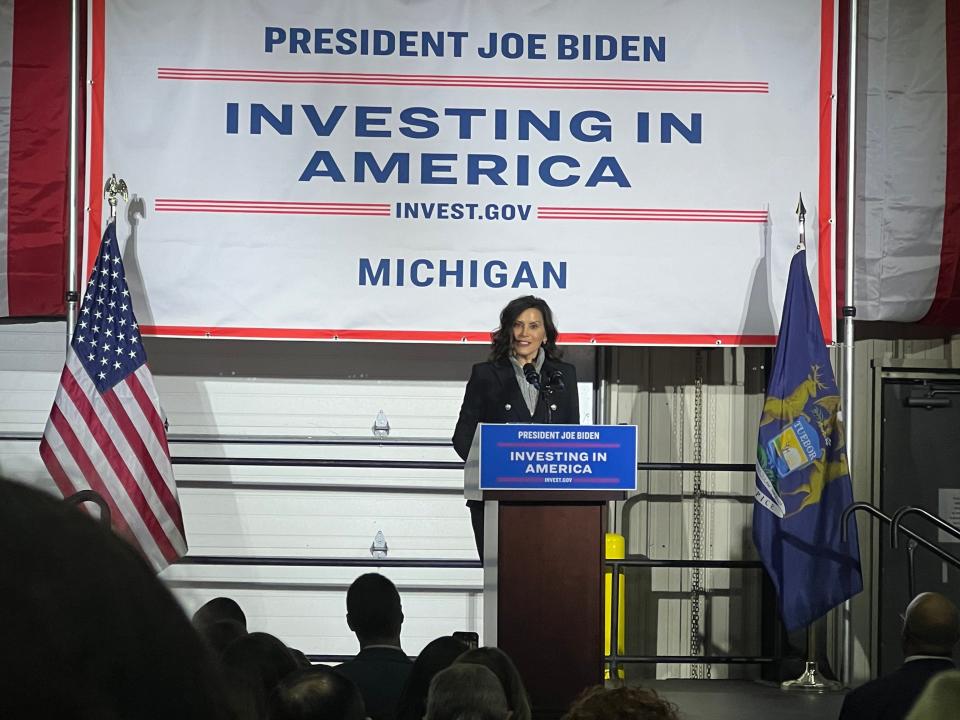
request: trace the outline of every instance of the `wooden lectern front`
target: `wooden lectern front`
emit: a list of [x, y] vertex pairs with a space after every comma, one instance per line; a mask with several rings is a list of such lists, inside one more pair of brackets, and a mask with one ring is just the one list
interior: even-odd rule
[[466, 467], [465, 496], [485, 501], [484, 564], [484, 644], [500, 647], [514, 660], [527, 688], [536, 718], [559, 718], [583, 689], [603, 682], [603, 560], [607, 501], [623, 499], [636, 482], [636, 428], [631, 426], [507, 425], [480, 425]]

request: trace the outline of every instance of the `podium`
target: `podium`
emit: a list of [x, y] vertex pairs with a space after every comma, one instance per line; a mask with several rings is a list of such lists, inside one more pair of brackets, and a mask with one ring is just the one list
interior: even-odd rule
[[637, 427], [624, 426], [480, 424], [465, 466], [465, 498], [484, 501], [484, 645], [500, 647], [514, 660], [527, 688], [535, 718], [558, 718], [584, 688], [603, 683], [603, 567], [607, 501], [623, 499], [628, 491], [636, 489]]

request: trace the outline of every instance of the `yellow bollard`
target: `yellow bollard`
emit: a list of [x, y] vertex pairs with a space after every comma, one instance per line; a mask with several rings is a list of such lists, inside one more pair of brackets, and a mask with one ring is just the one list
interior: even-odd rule
[[[611, 645], [611, 624], [612, 572], [608, 567], [605, 571], [604, 579], [605, 591], [604, 620], [604, 654], [609, 656]], [[617, 652], [622, 655], [625, 645], [625, 590], [624, 573], [620, 570], [618, 580]], [[625, 540], [623, 536], [615, 533], [605, 533], [605, 559], [610, 560], [625, 559]], [[624, 668], [620, 666], [617, 673], [618, 678], [622, 679], [625, 677]], [[604, 678], [609, 680], [610, 676], [609, 666], [605, 666]]]

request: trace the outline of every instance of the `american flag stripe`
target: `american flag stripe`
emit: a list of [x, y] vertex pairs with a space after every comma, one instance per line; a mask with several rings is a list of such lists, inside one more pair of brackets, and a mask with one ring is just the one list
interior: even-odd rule
[[[127, 442], [128, 450], [123, 453], [125, 461], [129, 467], [141, 466], [150, 486], [143, 490], [150, 496], [156, 496], [164, 512], [155, 512], [165, 532], [183, 535], [183, 520], [180, 514], [180, 506], [164, 480], [159, 468], [170, 465], [170, 459], [161, 453], [153, 432], [132, 394], [124, 391], [129, 390], [127, 384], [135, 377], [131, 375], [129, 379], [103, 394], [103, 399], [115, 424]], [[112, 437], [118, 437], [115, 433], [111, 432]], [[147, 447], [147, 440], [153, 447]], [[123, 394], [126, 398], [120, 399]]]
[[139, 427], [142, 436], [146, 438], [152, 436], [158, 444], [162, 458], [156, 458], [158, 466], [168, 470], [166, 476], [171, 485], [171, 489], [175, 491], [175, 487], [172, 483], [173, 478], [164, 424], [156, 405], [151, 399], [159, 396], [147, 367], [141, 367], [127, 379], [127, 385], [143, 416], [145, 425]]
[[[111, 510], [117, 509], [120, 531], [126, 531], [151, 561], [163, 560], [166, 556], [142, 510], [145, 502], [138, 488], [134, 491], [117, 470], [109, 451], [109, 439], [85, 396], [72, 392], [71, 375], [63, 379], [62, 392], [58, 393], [58, 406], [74, 432], [78, 445], [70, 447], [71, 452], [93, 489], [102, 494], [107, 493], [115, 503]], [[153, 527], [160, 529], [154, 517]]]
[[[44, 463], [61, 493], [65, 497], [80, 491], [90, 489], [85, 483], [72, 484], [58, 457], [65, 449], [63, 441], [55, 427], [48, 426], [47, 431], [41, 443], [40, 450], [41, 457]], [[57, 450], [53, 449], [56, 444]]]
[[[113, 520], [119, 532], [128, 537], [132, 535], [124, 517], [111, 494], [107, 492], [106, 488], [94, 466], [93, 462], [84, 449], [83, 440], [74, 432], [73, 427], [62, 409], [62, 405], [72, 405], [68, 398], [63, 397], [58, 391], [58, 396], [51, 413], [42, 443], [46, 443], [52, 448], [65, 471], [69, 473], [69, 494], [89, 488], [101, 495], [107, 503]], [[50, 441], [51, 427], [60, 439], [59, 447]], [[75, 414], [75, 410], [70, 410], [71, 414]]]
[[165, 424], [158, 411], [158, 405], [150, 399], [157, 398], [158, 394], [148, 369], [144, 365], [128, 378], [123, 390], [130, 392], [131, 399], [127, 400], [125, 394], [119, 394], [130, 414], [131, 419], [150, 452], [155, 465], [159, 469], [163, 483], [175, 504], [175, 510], [171, 512], [181, 537], [185, 538], [185, 533], [166, 436]]
[[[143, 487], [140, 483], [148, 484], [139, 472], [135, 477], [128, 462], [132, 457], [132, 450], [126, 453], [120, 451], [114, 440], [122, 437], [102, 399], [89, 396], [72, 373], [64, 373], [63, 387], [81, 415], [85, 428], [89, 430], [105, 464], [101, 462], [96, 463], [103, 478], [112, 486], [122, 489], [130, 503], [135, 516], [124, 513], [128, 524], [134, 531], [142, 547], [146, 538], [140, 539], [145, 529], [148, 537], [152, 539], [168, 563], [176, 559], [177, 554], [158, 517], [163, 511], [162, 506], [152, 489]], [[68, 362], [68, 370], [72, 363]], [[98, 457], [95, 451], [93, 457]]]

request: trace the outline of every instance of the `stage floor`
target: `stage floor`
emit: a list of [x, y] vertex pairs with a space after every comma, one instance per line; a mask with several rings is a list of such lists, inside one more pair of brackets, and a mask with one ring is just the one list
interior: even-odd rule
[[639, 684], [651, 688], [678, 706], [683, 720], [768, 720], [773, 717], [779, 720], [832, 720], [838, 717], [844, 696], [844, 692], [816, 694], [786, 693], [776, 685], [752, 681], [730, 680], [685, 680], [646, 680]]

